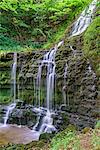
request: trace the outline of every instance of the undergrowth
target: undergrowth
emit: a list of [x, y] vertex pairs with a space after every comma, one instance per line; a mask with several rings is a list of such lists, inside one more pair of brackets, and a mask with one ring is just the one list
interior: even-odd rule
[[1, 15], [0, 18], [0, 52], [5, 51], [9, 51], [7, 52], [14, 51], [32, 51], [30, 50], [45, 48], [45, 49], [50, 47], [54, 44], [61, 40], [63, 36], [65, 31], [67, 28], [72, 22], [81, 12], [92, 0], [70, 0], [72, 1], [66, 0], [42, 0], [38, 1], [28, 0], [23, 1], [17, 0], [16, 1], [12, 0], [6, 1], [8, 0], [5, 0], [0, 2]]

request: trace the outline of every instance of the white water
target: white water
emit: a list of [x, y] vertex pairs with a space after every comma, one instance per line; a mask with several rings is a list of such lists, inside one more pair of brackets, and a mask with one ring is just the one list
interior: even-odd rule
[[[35, 140], [39, 140], [40, 135], [43, 133], [52, 133], [53, 131], [57, 131], [53, 124], [53, 121], [52, 114], [48, 109], [41, 107], [39, 108], [34, 108], [37, 113], [38, 111], [38, 115], [37, 122], [33, 128], [32, 132], [35, 136]], [[43, 115], [42, 117], [43, 113], [45, 113], [44, 117]], [[46, 110], [46, 114], [45, 112]]]
[[[45, 110], [45, 108], [39, 108], [35, 110], [39, 112], [39, 114], [36, 125], [33, 127], [33, 131], [35, 131], [39, 132], [39, 135], [43, 133], [53, 133], [51, 132], [56, 131], [56, 129], [53, 124], [53, 122], [52, 113], [47, 109]], [[42, 111], [46, 111], [45, 115], [42, 117], [41, 117], [43, 113], [44, 112]]]
[[71, 36], [75, 36], [79, 35], [85, 31], [92, 21], [93, 12], [95, 11], [96, 7], [97, 0], [93, 0], [93, 1], [89, 6], [89, 7], [84, 10], [81, 14], [77, 21], [75, 22], [72, 33], [71, 32]]
[[76, 51], [71, 45], [70, 48], [72, 50], [74, 57], [75, 57], [77, 53], [77, 49]]
[[16, 76], [17, 62], [17, 53], [14, 53], [13, 59], [14, 63], [13, 64], [11, 76], [13, 88], [12, 90], [13, 92], [13, 99], [15, 103], [16, 97]]
[[[55, 59], [55, 55], [57, 50], [63, 43], [63, 41], [62, 41], [57, 44], [59, 45], [55, 45], [55, 47], [45, 54], [42, 61], [40, 63], [38, 70], [37, 79], [35, 89], [38, 89], [37, 93], [38, 93], [37, 97], [39, 102], [38, 104], [39, 108], [35, 108], [35, 111], [39, 112], [38, 113], [38, 115], [37, 122], [33, 128], [33, 132], [37, 132], [39, 133], [38, 135], [42, 134], [40, 133], [46, 133], [44, 132], [51, 133], [52, 131], [56, 131], [56, 129], [53, 124], [52, 111], [53, 107], [52, 104], [54, 91], [55, 83], [55, 66], [56, 68]], [[41, 80], [42, 70], [45, 65], [47, 69], [46, 78], [46, 108], [40, 107], [41, 106], [40, 102], [41, 98]], [[43, 113], [43, 117], [42, 115]]]
[[41, 133], [52, 133], [52, 131], [56, 131], [56, 129], [53, 125], [53, 117], [52, 119], [50, 111], [47, 110], [46, 116], [43, 117], [42, 124], [39, 131]]
[[8, 118], [9, 120], [9, 115], [16, 106], [15, 99], [16, 101], [16, 75], [17, 61], [17, 53], [14, 53], [13, 60], [13, 65], [11, 75], [12, 83], [13, 87], [12, 85], [13, 90], [12, 88], [13, 94], [13, 100], [14, 102], [8, 106], [7, 105], [7, 109], [4, 117], [4, 126], [8, 125], [7, 124]]
[[47, 93], [46, 102], [46, 106], [48, 109], [52, 109], [52, 102], [53, 96], [54, 86], [55, 72], [55, 65], [56, 67], [55, 60], [55, 55], [57, 50], [57, 46], [54, 46], [56, 47], [52, 50], [50, 51], [52, 52], [48, 52], [44, 57], [44, 61], [47, 61], [47, 85], [46, 83], [47, 89]]
[[16, 106], [16, 103], [12, 103], [11, 105], [7, 106], [7, 110], [5, 115], [4, 118], [4, 126], [8, 125], [7, 124], [7, 120], [8, 122], [9, 115]]
[[92, 71], [92, 69], [90, 65], [89, 64], [88, 71], [89, 69], [89, 73], [93, 72]]
[[[63, 95], [64, 103], [65, 107], [67, 103], [66, 100], [67, 99], [66, 92], [66, 83], [68, 72], [68, 64], [66, 63], [64, 70], [64, 82], [62, 91]], [[69, 106], [69, 101], [68, 104]]]
[[38, 95], [37, 93], [38, 103], [38, 107], [42, 106], [40, 105], [41, 93], [41, 80], [42, 70], [45, 65], [47, 69], [46, 73], [47, 71], [46, 78], [46, 107], [48, 110], [52, 110], [52, 103], [54, 91], [55, 75], [55, 66], [56, 68], [55, 59], [55, 55], [57, 50], [63, 43], [63, 41], [62, 41], [57, 44], [59, 45], [55, 45], [55, 47], [45, 54], [42, 61], [40, 63], [38, 70], [37, 79], [35, 88], [39, 90], [37, 90]]

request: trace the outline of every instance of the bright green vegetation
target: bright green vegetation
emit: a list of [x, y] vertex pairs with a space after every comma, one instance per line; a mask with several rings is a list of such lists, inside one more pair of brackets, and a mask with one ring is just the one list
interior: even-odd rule
[[9, 52], [13, 51], [11, 52], [18, 51], [27, 51], [28, 50], [41, 48], [41, 45], [40, 44], [36, 42], [32, 43], [31, 41], [27, 41], [24, 46], [24, 43], [22, 43], [19, 41], [15, 40], [12, 38], [4, 34], [1, 34], [0, 37], [0, 51], [2, 52], [6, 51], [4, 52]]
[[[68, 128], [65, 130], [59, 133], [52, 139], [51, 146], [51, 150], [58, 150], [63, 149], [67, 149], [68, 146], [71, 141], [75, 141], [76, 133], [75, 129], [74, 131], [72, 127], [70, 128], [71, 127]], [[79, 147], [79, 142], [78, 141], [74, 143], [76, 144], [73, 145], [74, 148], [77, 143], [77, 147]]]
[[100, 22], [100, 18], [98, 15], [93, 21], [91, 25], [89, 27], [85, 33], [83, 39], [84, 37], [84, 44], [83, 49], [85, 53], [85, 54], [89, 59], [92, 63], [94, 67], [94, 69], [98, 75], [100, 72], [100, 45], [99, 41], [100, 31], [99, 26]]
[[2, 71], [4, 72], [0, 71], [0, 85], [3, 85], [11, 83], [10, 82], [10, 76], [8, 72], [4, 71]]
[[66, 29], [78, 15], [91, 1], [92, 0], [40, 0], [26, 0], [22, 1], [18, 0], [2, 0], [0, 3], [0, 11], [1, 9], [0, 21], [1, 25], [0, 26], [0, 51], [17, 51], [30, 50], [50, 47], [51, 44], [53, 44], [61, 39], [64, 34], [65, 29]]

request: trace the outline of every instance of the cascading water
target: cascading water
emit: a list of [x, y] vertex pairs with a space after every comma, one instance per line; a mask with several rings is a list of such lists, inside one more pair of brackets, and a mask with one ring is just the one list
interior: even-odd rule
[[53, 125], [53, 118], [51, 117], [52, 113], [51, 115], [50, 111], [47, 110], [46, 114], [47, 115], [43, 117], [42, 124], [39, 131], [41, 133], [52, 133], [52, 131], [56, 131], [56, 129]]
[[92, 71], [92, 69], [90, 65], [89, 64], [88, 71], [89, 69], [89, 73], [93, 72]]
[[57, 50], [57, 46], [54, 46], [56, 47], [52, 50], [50, 51], [52, 52], [48, 52], [44, 57], [44, 61], [47, 61], [47, 93], [46, 102], [46, 106], [48, 110], [51, 109], [52, 109], [52, 100], [53, 96], [54, 86], [55, 72], [55, 67], [56, 65], [54, 59], [55, 61], [55, 54]]
[[96, 6], [97, 0], [93, 0], [93, 1], [89, 6], [89, 7], [84, 10], [76, 22], [75, 22], [72, 33], [71, 32], [71, 36], [75, 36], [79, 35], [83, 32], [85, 31], [92, 21], [92, 17], [93, 13], [96, 8]]
[[16, 103], [12, 103], [11, 105], [7, 106], [7, 110], [4, 118], [4, 126], [8, 125], [7, 124], [7, 120], [8, 122], [9, 115], [16, 106]]
[[77, 53], [77, 49], [76, 51], [71, 45], [70, 48], [72, 50], [74, 57], [75, 57]]
[[55, 77], [55, 66], [56, 68], [55, 59], [55, 55], [57, 50], [63, 43], [63, 41], [62, 41], [57, 44], [59, 45], [57, 45], [52, 49], [48, 52], [46, 53], [48, 54], [45, 54], [43, 59], [40, 63], [37, 76], [37, 80], [36, 82], [37, 84], [35, 86], [36, 89], [38, 89], [37, 91], [38, 95], [37, 93], [38, 102], [38, 106], [40, 107], [41, 91], [41, 76], [43, 67], [46, 66], [47, 70], [46, 79], [46, 107], [48, 110], [52, 110], [52, 102], [54, 89]]
[[13, 61], [14, 61], [12, 69], [11, 77], [12, 81], [13, 89], [12, 88], [13, 94], [13, 103], [8, 106], [7, 105], [7, 109], [4, 117], [4, 126], [8, 125], [7, 124], [8, 118], [9, 120], [9, 115], [16, 106], [15, 99], [16, 101], [16, 75], [17, 61], [17, 53], [14, 53]]
[[[67, 104], [69, 107], [69, 100], [66, 98], [68, 98], [66, 94], [66, 83], [68, 72], [68, 64], [66, 63], [64, 70], [64, 82], [62, 91], [63, 95], [64, 103], [65, 107]], [[67, 103], [66, 101], [67, 99]]]
[[[38, 131], [39, 133], [40, 134], [46, 132], [51, 133], [52, 131], [56, 131], [56, 129], [53, 125], [52, 110], [53, 109], [52, 104], [53, 97], [54, 91], [55, 75], [55, 66], [56, 68], [55, 59], [55, 55], [57, 50], [63, 43], [63, 41], [59, 42], [55, 47], [45, 54], [43, 59], [40, 63], [38, 71], [37, 80], [37, 85], [35, 86], [38, 91], [38, 96], [37, 96], [39, 101], [39, 105], [38, 105], [40, 108], [38, 109], [39, 113], [39, 117], [38, 117], [36, 125], [33, 127], [33, 131]], [[42, 70], [43, 66], [46, 66], [47, 70], [46, 79], [46, 108], [43, 108], [41, 109], [40, 105], [41, 93], [41, 80]], [[43, 115], [41, 115], [45, 110], [45, 114], [42, 118], [41, 116]]]
[[[39, 136], [41, 133], [52, 133], [52, 131], [56, 131], [56, 129], [53, 124], [52, 111], [51, 113], [48, 109], [42, 108], [40, 108], [38, 109], [39, 113], [42, 113], [40, 114], [39, 115], [36, 125], [33, 127], [33, 130], [39, 132]], [[42, 117], [43, 113], [45, 113], [44, 117], [43, 115]]]
[[16, 75], [17, 61], [17, 53], [14, 53], [13, 61], [14, 61], [12, 69], [11, 77], [12, 81], [13, 88], [12, 92], [13, 90], [13, 100], [15, 103], [16, 97]]

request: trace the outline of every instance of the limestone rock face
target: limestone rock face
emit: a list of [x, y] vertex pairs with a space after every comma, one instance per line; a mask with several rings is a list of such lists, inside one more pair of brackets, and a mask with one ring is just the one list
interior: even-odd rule
[[[55, 97], [53, 103], [53, 108], [56, 109], [63, 111], [69, 119], [70, 123], [74, 124], [79, 127], [79, 126], [84, 127], [79, 123], [85, 121], [85, 126], [93, 126], [95, 119], [98, 115], [96, 103], [97, 103], [98, 92], [97, 79], [96, 75], [89, 61], [85, 57], [83, 53], [80, 49], [77, 50], [75, 46], [70, 46], [68, 42], [64, 44], [61, 48], [58, 48], [56, 55], [55, 61], [56, 63], [56, 76], [55, 74], [56, 82], [56, 91]], [[18, 54], [17, 75], [17, 86], [20, 87], [16, 90], [18, 91], [19, 89], [19, 94], [17, 94], [17, 97], [19, 97], [24, 100], [25, 105], [26, 104], [32, 104], [32, 105], [36, 104], [36, 96], [34, 93], [34, 82], [36, 82], [36, 80], [38, 69], [40, 62], [41, 58], [42, 60], [45, 53], [46, 54], [47, 50], [42, 50], [44, 51], [39, 51], [28, 53], [22, 53]], [[34, 115], [32, 116], [32, 112], [27, 112], [29, 110], [25, 108], [21, 109], [15, 109], [11, 116], [11, 120], [8, 121], [13, 122], [15, 115], [18, 121], [19, 119], [20, 121], [19, 117], [21, 117], [23, 123], [21, 124], [26, 124], [31, 127], [34, 123], [34, 119]], [[42, 84], [44, 84], [44, 78], [46, 78], [46, 69], [44, 66], [42, 74]], [[66, 62], [68, 66], [67, 71], [66, 80], [64, 80], [64, 71]], [[45, 89], [43, 87], [42, 91], [41, 104], [43, 103], [45, 98], [45, 94], [44, 93]], [[66, 107], [60, 107], [64, 102], [63, 91], [66, 97]], [[59, 119], [57, 124], [61, 124], [63, 122]], [[27, 113], [31, 114], [27, 117]], [[33, 119], [33, 120], [28, 119], [32, 117]], [[91, 120], [92, 117], [92, 122]]]

